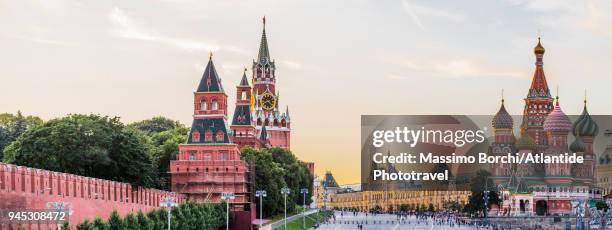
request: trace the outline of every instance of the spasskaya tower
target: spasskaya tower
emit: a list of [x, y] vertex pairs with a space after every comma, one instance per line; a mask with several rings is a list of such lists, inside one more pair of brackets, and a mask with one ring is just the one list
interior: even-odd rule
[[[263, 29], [257, 58], [253, 60], [252, 67], [252, 75], [251, 80], [252, 88], [250, 93], [239, 93], [231, 129], [234, 131], [234, 142], [240, 145], [240, 147], [249, 146], [257, 148], [262, 147], [278, 147], [286, 149], [290, 149], [290, 137], [291, 131], [289, 111], [288, 106], [285, 107], [285, 111], [281, 112], [279, 101], [279, 92], [276, 86], [277, 81], [275, 60], [271, 59], [269, 49], [266, 32], [266, 20], [264, 16], [263, 21]], [[238, 91], [243, 91], [249, 87], [248, 82], [245, 82], [245, 76], [238, 87]], [[250, 97], [250, 102], [247, 110], [244, 105], [244, 96]]]

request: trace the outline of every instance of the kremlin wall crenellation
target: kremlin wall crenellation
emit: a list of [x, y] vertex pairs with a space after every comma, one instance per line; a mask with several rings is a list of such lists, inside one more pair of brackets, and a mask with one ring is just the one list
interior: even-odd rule
[[[134, 187], [130, 184], [45, 170], [0, 163], [0, 208], [17, 211], [40, 209], [54, 209], [47, 206], [48, 202], [54, 202], [61, 201], [67, 203], [67, 209], [71, 214], [68, 221], [74, 226], [86, 219], [92, 219], [99, 216], [105, 220], [113, 210], [117, 210], [120, 215], [124, 216], [131, 212], [146, 211], [160, 207], [160, 200], [166, 197], [174, 197], [177, 202], [181, 203], [185, 201], [185, 197], [177, 193], [154, 189]], [[46, 229], [54, 224], [24, 224], [29, 229]], [[0, 229], [9, 229], [9, 225], [5, 223], [0, 225]]]

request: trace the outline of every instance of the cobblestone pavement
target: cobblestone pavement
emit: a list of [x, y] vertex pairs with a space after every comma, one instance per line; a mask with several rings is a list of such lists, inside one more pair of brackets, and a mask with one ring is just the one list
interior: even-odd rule
[[460, 225], [449, 226], [448, 224], [444, 225], [437, 225], [430, 221], [418, 220], [413, 216], [408, 217], [407, 219], [399, 220], [396, 215], [387, 214], [369, 215], [366, 216], [364, 213], [359, 213], [356, 217], [351, 213], [345, 212], [343, 216], [338, 212], [336, 212], [336, 217], [335, 222], [332, 218], [328, 223], [323, 224], [317, 229], [328, 230], [339, 230], [358, 229], [358, 224], [362, 224], [364, 230], [440, 230], [448, 229], [459, 230], [477, 229], [475, 227], [463, 225], [459, 226]]

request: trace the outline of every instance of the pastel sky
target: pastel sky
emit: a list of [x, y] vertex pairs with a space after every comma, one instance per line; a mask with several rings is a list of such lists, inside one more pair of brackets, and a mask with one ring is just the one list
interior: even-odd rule
[[214, 51], [214, 60], [231, 101], [244, 68], [256, 57], [261, 31], [261, 17], [266, 14], [271, 54], [278, 64], [277, 75], [281, 106], [289, 104], [292, 117], [292, 150], [302, 161], [315, 161], [318, 175], [330, 169], [340, 184], [359, 182], [360, 114], [492, 114], [498, 110], [501, 88], [505, 89], [509, 113], [520, 114], [534, 68], [533, 48], [540, 33], [546, 50], [545, 69], [550, 88], [559, 86], [562, 107], [569, 114], [580, 113], [584, 89], [588, 89], [590, 111], [594, 114], [612, 114], [610, 99], [612, 82], [612, 3], [608, 1], [509, 0], [505, 1], [368, 1], [364, 0], [244, 1], [159, 0], [149, 1], [76, 1], [62, 0], [18, 1], [0, 0], [0, 112], [22, 112], [48, 119], [72, 113], [94, 113], [121, 117], [125, 123], [160, 115], [191, 124], [192, 96], [207, 60], [209, 51]]

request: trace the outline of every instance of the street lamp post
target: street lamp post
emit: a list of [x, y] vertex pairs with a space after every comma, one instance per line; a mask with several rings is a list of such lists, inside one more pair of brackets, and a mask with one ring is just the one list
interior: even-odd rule
[[284, 196], [284, 229], [287, 230], [287, 195], [290, 194], [290, 189], [286, 187], [283, 187], [281, 190], [281, 194], [285, 195]]
[[229, 230], [229, 202], [235, 198], [235, 193], [233, 192], [223, 192], [221, 198], [226, 201], [226, 230]]
[[305, 212], [306, 208], [305, 197], [307, 193], [308, 195], [308, 189], [304, 188], [302, 188], [301, 190], [300, 188], [300, 193], [304, 194], [303, 195], [303, 214], [302, 212], [303, 218], [303, 229], [307, 229], [305, 227]]
[[[167, 207], [168, 217], [168, 230], [171, 230], [171, 208], [176, 206], [177, 205], [175, 201], [174, 197], [164, 197], [166, 198], [162, 198], [162, 200], [160, 206], [165, 207]], [[127, 203], [127, 198], [126, 201]]]
[[260, 205], [260, 211], [259, 213], [260, 217], [260, 221], [259, 225], [260, 225], [259, 229], [262, 229], [262, 224], [263, 220], [262, 215], [263, 214], [262, 209], [263, 205], [262, 201], [263, 197], [266, 197], [267, 195], [266, 191], [264, 190], [257, 190], [256, 193], [256, 197], [259, 197]]

